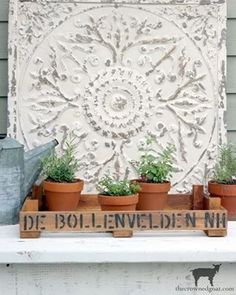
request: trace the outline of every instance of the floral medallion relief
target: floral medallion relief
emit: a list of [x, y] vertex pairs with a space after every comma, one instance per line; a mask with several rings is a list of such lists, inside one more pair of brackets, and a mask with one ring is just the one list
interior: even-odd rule
[[[35, 36], [33, 29], [29, 36], [21, 35], [21, 46], [19, 50], [22, 73], [19, 78], [18, 95], [18, 137], [30, 148], [55, 137], [61, 142], [61, 149], [68, 134], [73, 130], [77, 144], [77, 155], [81, 162], [79, 176], [87, 182], [87, 192], [93, 192], [98, 179], [109, 170], [116, 177], [136, 177], [136, 172], [130, 161], [138, 159], [139, 155], [138, 148], [144, 144], [145, 136], [150, 135], [155, 138], [154, 148], [161, 151], [169, 142], [176, 146], [175, 164], [177, 171], [173, 179], [174, 191], [187, 191], [192, 183], [197, 183], [203, 180], [211, 167], [219, 140], [218, 127], [218, 83], [217, 53], [220, 34], [217, 30], [218, 14], [217, 8], [207, 7], [155, 6], [113, 5], [75, 5], [73, 10], [67, 9], [72, 4], [63, 4], [64, 18], [55, 25], [45, 22], [45, 31]], [[27, 18], [24, 14], [24, 26], [19, 29], [24, 31], [27, 26]], [[27, 42], [31, 44], [27, 49]]]

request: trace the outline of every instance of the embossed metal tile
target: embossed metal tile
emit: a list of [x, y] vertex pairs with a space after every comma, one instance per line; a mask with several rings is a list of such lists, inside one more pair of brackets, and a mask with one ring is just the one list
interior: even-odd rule
[[221, 0], [188, 0], [130, 1], [24, 1], [10, 0], [9, 76], [9, 124], [8, 133], [30, 148], [55, 137], [60, 141], [62, 149], [69, 131], [73, 130], [77, 143], [77, 155], [81, 162], [79, 176], [87, 182], [87, 191], [94, 191], [97, 180], [109, 170], [115, 177], [136, 177], [134, 167], [129, 161], [139, 159], [138, 147], [142, 145], [147, 135], [151, 135], [155, 138], [154, 149], [159, 152], [169, 143], [176, 145], [175, 164], [177, 171], [172, 179], [173, 191], [187, 191], [193, 183], [205, 181], [217, 153], [217, 145], [225, 141], [224, 113], [225, 109], [225, 83], [226, 57], [225, 53], [226, 21], [225, 3]]

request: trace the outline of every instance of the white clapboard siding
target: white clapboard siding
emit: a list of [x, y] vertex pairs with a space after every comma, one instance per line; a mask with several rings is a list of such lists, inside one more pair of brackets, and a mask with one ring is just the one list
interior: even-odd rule
[[8, 33], [8, 24], [7, 22], [4, 22], [0, 23], [0, 59], [7, 59], [7, 49]]
[[8, 20], [8, 6], [9, 0], [0, 0], [0, 135], [6, 133], [7, 125], [7, 52]]
[[227, 2], [227, 14], [228, 18], [236, 18], [236, 0], [226, 0]]
[[231, 56], [227, 58], [227, 92], [228, 94], [232, 94], [236, 93], [236, 56], [234, 57]]
[[2, 61], [0, 58], [0, 97], [6, 97], [7, 95], [7, 81], [8, 71], [7, 67], [8, 67], [7, 61], [6, 59], [2, 59]]
[[7, 99], [5, 98], [0, 98], [0, 134], [6, 133], [5, 132], [5, 131], [7, 127]]
[[235, 114], [236, 106], [236, 94], [228, 94], [227, 99], [227, 113], [226, 117], [227, 127], [228, 125], [227, 129], [230, 131], [231, 130], [236, 130], [236, 121], [235, 117], [236, 113]]
[[8, 11], [9, 1], [11, 0], [0, 0], [0, 19], [1, 23], [3, 21], [8, 21]]
[[[228, 19], [227, 24], [227, 55], [230, 56], [236, 56], [236, 18], [234, 19]], [[236, 2], [236, 0], [235, 0], [235, 4]]]

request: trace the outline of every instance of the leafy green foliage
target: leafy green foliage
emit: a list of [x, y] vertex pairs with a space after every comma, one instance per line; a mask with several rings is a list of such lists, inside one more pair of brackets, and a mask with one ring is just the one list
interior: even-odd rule
[[75, 174], [79, 166], [78, 160], [76, 159], [74, 154], [75, 150], [75, 147], [73, 143], [73, 140], [68, 141], [70, 142], [66, 142], [66, 148], [64, 154], [61, 156], [57, 155], [54, 153], [43, 160], [43, 174], [49, 179], [55, 182], [63, 183], [64, 182], [71, 183], [75, 181]]
[[114, 180], [110, 177], [106, 175], [100, 180], [97, 186], [97, 188], [100, 193], [101, 194], [111, 196], [126, 196], [136, 194], [140, 189], [140, 188], [139, 184], [135, 183], [131, 183], [130, 181], [126, 180], [122, 180], [116, 181]]
[[235, 147], [231, 144], [225, 145], [227, 144], [220, 146], [220, 150], [216, 165], [215, 164], [214, 171], [214, 181], [224, 184], [235, 184], [236, 182], [236, 154]]
[[139, 149], [145, 153], [141, 157], [140, 161], [138, 164], [138, 172], [142, 181], [145, 182], [158, 183], [162, 183], [167, 181], [172, 176], [172, 172], [174, 172], [173, 161], [173, 154], [175, 151], [175, 147], [172, 145], [168, 145], [161, 153], [156, 155], [156, 152], [151, 149], [151, 146], [153, 142], [152, 138], [148, 138], [146, 141], [146, 147]]

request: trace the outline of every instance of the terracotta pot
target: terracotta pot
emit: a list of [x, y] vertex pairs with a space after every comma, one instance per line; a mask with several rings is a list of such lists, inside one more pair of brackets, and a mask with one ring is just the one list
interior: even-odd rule
[[48, 181], [44, 181], [43, 185], [46, 198], [46, 203], [49, 211], [71, 211], [76, 210], [77, 207], [79, 202], [81, 192], [83, 188], [84, 182], [81, 180], [77, 180], [76, 182], [70, 183], [59, 183]]
[[142, 182], [139, 180], [135, 180], [140, 186], [141, 189], [139, 193], [139, 201], [137, 205], [137, 210], [162, 210], [165, 208], [167, 201], [167, 196], [171, 186], [170, 182], [160, 183], [148, 183]]
[[208, 190], [210, 194], [210, 196], [216, 197], [220, 197], [221, 199], [221, 203], [224, 208], [227, 209], [228, 213], [228, 218], [231, 220], [236, 220], [236, 185], [232, 184], [221, 184], [211, 181], [209, 182], [208, 183]]
[[102, 195], [98, 195], [98, 201], [101, 206], [101, 209], [104, 211], [132, 211], [136, 209], [136, 206], [138, 202], [139, 197], [138, 194], [133, 194], [135, 195], [123, 196], [112, 196]]

